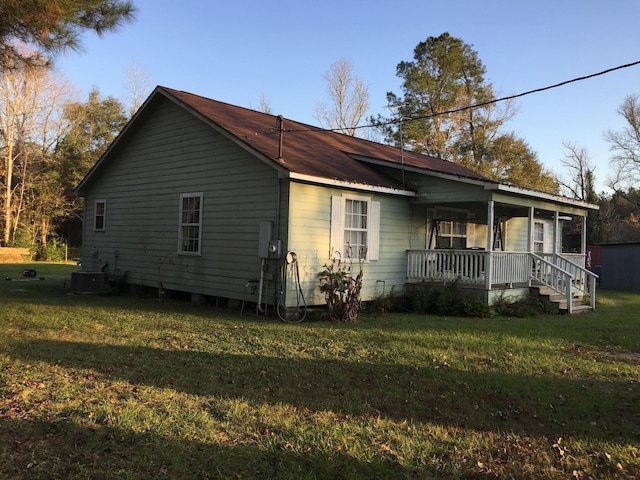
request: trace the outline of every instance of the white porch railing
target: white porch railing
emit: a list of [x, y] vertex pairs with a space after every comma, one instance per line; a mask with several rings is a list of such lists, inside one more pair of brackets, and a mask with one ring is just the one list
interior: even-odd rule
[[571, 299], [578, 291], [590, 298], [591, 309], [595, 309], [595, 295], [596, 275], [584, 268], [584, 255], [566, 254], [548, 254], [538, 255], [526, 252], [490, 252], [475, 250], [408, 250], [407, 255], [407, 280], [412, 281], [428, 281], [448, 283], [457, 282], [470, 284], [483, 285], [489, 290], [495, 285], [531, 284], [533, 279], [566, 296], [568, 312], [572, 311]]
[[531, 257], [533, 261], [531, 277], [539, 283], [545, 285], [555, 291], [563, 295], [567, 303], [567, 309], [568, 313], [572, 313], [573, 299], [573, 290], [572, 288], [573, 278], [570, 272], [561, 268], [539, 255], [531, 253]]
[[449, 282], [460, 281], [467, 283], [482, 284], [486, 283], [485, 274], [485, 268], [487, 264], [488, 252], [471, 250], [409, 250], [407, 260], [407, 279], [412, 280]]
[[526, 283], [530, 282], [532, 261], [528, 253], [524, 252], [492, 252], [492, 273], [491, 284], [517, 284]]
[[591, 309], [595, 309], [596, 283], [598, 276], [584, 267], [585, 259], [585, 255], [577, 254], [544, 254], [545, 259], [557, 267], [569, 273], [571, 277], [570, 284], [572, 291], [589, 297]]

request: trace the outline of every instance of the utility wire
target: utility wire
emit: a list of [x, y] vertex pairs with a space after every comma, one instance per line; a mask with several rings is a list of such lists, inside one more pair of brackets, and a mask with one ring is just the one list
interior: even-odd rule
[[[640, 64], [640, 60], [630, 63], [611, 68], [592, 74], [571, 79], [552, 85], [535, 89], [521, 93], [495, 99], [454, 109], [425, 115], [406, 117], [390, 120], [373, 124], [351, 127], [351, 129], [373, 128], [420, 120], [456, 113], [489, 105], [553, 89], [573, 83], [586, 80]], [[315, 131], [316, 129], [291, 129], [286, 132], [294, 132]], [[338, 132], [346, 130], [346, 128], [337, 128], [335, 129], [322, 129], [320, 130]]]

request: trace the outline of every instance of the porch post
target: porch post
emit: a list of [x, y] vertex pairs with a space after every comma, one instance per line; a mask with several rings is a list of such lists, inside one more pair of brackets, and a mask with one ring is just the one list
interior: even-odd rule
[[492, 260], [493, 244], [494, 210], [494, 201], [490, 200], [488, 203], [487, 218], [487, 256], [485, 268], [485, 275], [486, 289], [491, 291], [492, 279]]
[[555, 212], [554, 213], [554, 227], [553, 246], [553, 250], [552, 252], [555, 258], [558, 253], [558, 245], [559, 237], [558, 233], [559, 225], [559, 212], [557, 211]]
[[587, 217], [585, 214], [582, 218], [582, 226], [581, 231], [582, 229], [581, 250], [580, 254], [586, 255], [587, 251]]
[[528, 247], [528, 252], [532, 253], [533, 251], [533, 244], [534, 222], [534, 208], [530, 206], [528, 214], [528, 242], [527, 249]]

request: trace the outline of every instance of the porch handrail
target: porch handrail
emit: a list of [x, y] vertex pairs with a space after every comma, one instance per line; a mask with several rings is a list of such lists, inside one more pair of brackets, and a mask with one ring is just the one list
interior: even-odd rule
[[430, 249], [426, 250], [407, 250], [407, 279], [416, 279], [449, 282], [463, 281], [467, 283], [481, 284], [485, 282], [485, 270], [488, 252], [477, 250], [467, 250]]
[[571, 273], [574, 279], [573, 288], [589, 296], [591, 310], [595, 310], [596, 296], [596, 283], [599, 276], [579, 264], [575, 263], [571, 259], [559, 254], [555, 254], [553, 259], [555, 264], [561, 268]]
[[533, 260], [534, 266], [530, 277], [545, 285], [551, 289], [565, 296], [567, 303], [567, 310], [570, 315], [572, 312], [572, 295], [573, 275], [569, 272], [540, 256], [531, 252], [529, 254]]

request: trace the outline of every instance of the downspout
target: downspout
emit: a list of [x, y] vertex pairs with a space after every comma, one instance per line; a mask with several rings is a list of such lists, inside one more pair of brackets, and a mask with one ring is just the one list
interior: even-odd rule
[[[280, 215], [281, 191], [281, 183], [279, 173], [276, 173], [276, 198], [275, 221], [275, 230], [274, 235], [275, 239], [279, 239]], [[257, 314], [266, 313], [266, 309], [262, 309], [262, 304], [264, 285], [264, 279], [266, 258], [261, 260], [261, 268], [258, 291], [258, 299], [256, 308]], [[284, 122], [282, 116], [278, 116], [279, 124], [279, 140], [278, 159], [282, 161], [283, 143], [283, 128]]]
[[277, 188], [276, 210], [275, 227], [275, 231], [274, 233], [275, 239], [279, 239], [280, 214], [281, 194], [281, 181], [280, 174], [278, 173], [276, 174]]

